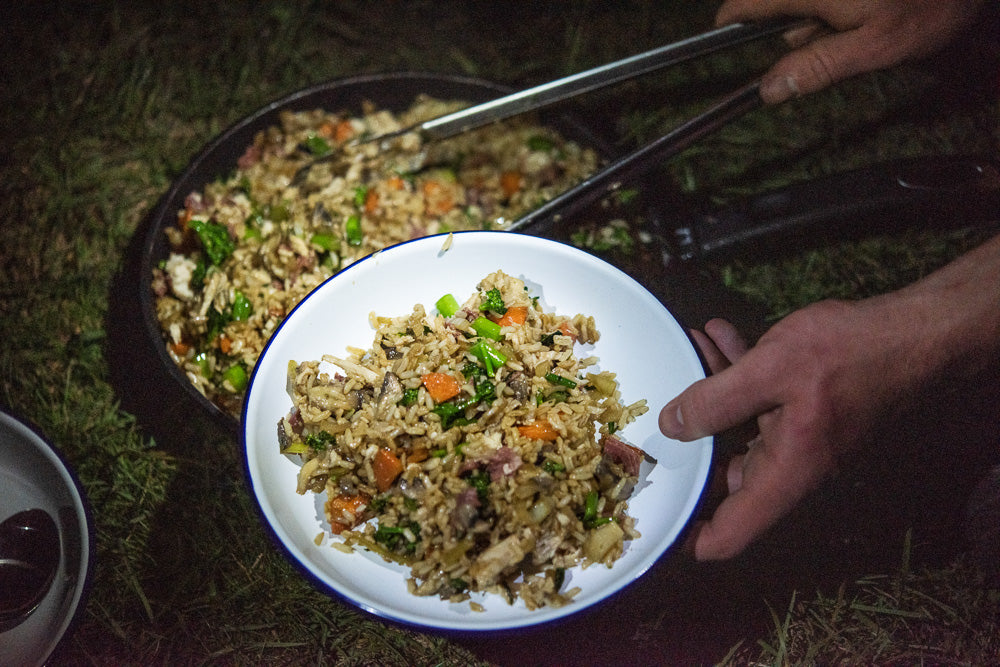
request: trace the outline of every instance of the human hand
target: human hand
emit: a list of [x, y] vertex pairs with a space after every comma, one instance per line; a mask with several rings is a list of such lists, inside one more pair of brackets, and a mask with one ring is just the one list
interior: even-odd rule
[[985, 0], [882, 0], [878, 2], [867, 0], [726, 0], [717, 13], [716, 21], [719, 26], [735, 22], [759, 20], [780, 15], [816, 17], [824, 23], [791, 31], [786, 37], [794, 50], [776, 63], [761, 79], [761, 96], [766, 103], [781, 102], [791, 97], [815, 92], [856, 74], [890, 67], [907, 60], [927, 56], [954, 38], [960, 30], [972, 23]]
[[697, 560], [725, 559], [736, 555], [836, 471], [840, 459], [861, 445], [865, 437], [901, 403], [901, 395], [924, 375], [921, 368], [906, 360], [910, 353], [923, 354], [908, 332], [921, 329], [897, 309], [905, 301], [887, 297], [856, 303], [828, 301], [809, 306], [780, 321], [749, 351], [733, 326], [721, 319], [707, 322], [704, 333], [692, 332], [714, 375], [697, 382], [663, 408], [659, 417], [661, 430], [668, 436], [688, 440], [728, 430], [756, 417], [758, 433], [745, 454], [734, 457], [728, 464], [726, 477], [729, 493], [709, 521], [696, 524], [690, 540]]
[[714, 374], [693, 384], [660, 410], [659, 428], [667, 436], [686, 441], [726, 431], [756, 418], [758, 433], [745, 455], [734, 458], [727, 470], [729, 493], [709, 521], [696, 526], [691, 539], [697, 560], [722, 559], [736, 555], [836, 470], [840, 461], [865, 444], [877, 430], [891, 424], [944, 381], [952, 392], [964, 386], [981, 389], [982, 372], [997, 372], [1000, 355], [1000, 238], [999, 234], [949, 264], [899, 291], [854, 302], [824, 301], [812, 304], [778, 321], [749, 351], [733, 326], [722, 320], [711, 320], [703, 333], [692, 332]]

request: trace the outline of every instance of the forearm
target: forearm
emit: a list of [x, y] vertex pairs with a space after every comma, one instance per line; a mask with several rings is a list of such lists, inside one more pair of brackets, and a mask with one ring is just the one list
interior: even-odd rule
[[[985, 370], [1000, 368], [1000, 236], [995, 237], [936, 271], [900, 290], [856, 302], [823, 302], [807, 308], [787, 318], [793, 321], [802, 317], [813, 327], [819, 348], [812, 353], [828, 357], [809, 371], [816, 384], [817, 403], [827, 408], [800, 408], [803, 413], [832, 420], [843, 419], [841, 426], [829, 428], [840, 433], [828, 440], [841, 455], [864, 443], [873, 430], [890, 422], [943, 389], [979, 389], [976, 385]], [[772, 354], [779, 354], [804, 336], [776, 325], [777, 338]], [[781, 403], [808, 406], [808, 400], [791, 389]]]
[[973, 377], [988, 368], [1000, 365], [1000, 236], [996, 236], [925, 278], [897, 292], [892, 298], [892, 310], [900, 315], [899, 326], [914, 326], [909, 338], [920, 341], [919, 352], [923, 357], [928, 381]]

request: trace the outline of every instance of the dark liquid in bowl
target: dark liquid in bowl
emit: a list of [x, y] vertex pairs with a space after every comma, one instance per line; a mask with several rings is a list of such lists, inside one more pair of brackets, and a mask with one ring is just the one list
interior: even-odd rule
[[47, 588], [52, 578], [52, 572], [41, 569], [19, 560], [5, 559], [0, 561], [0, 616], [23, 613], [29, 610], [39, 602], [39, 593]]

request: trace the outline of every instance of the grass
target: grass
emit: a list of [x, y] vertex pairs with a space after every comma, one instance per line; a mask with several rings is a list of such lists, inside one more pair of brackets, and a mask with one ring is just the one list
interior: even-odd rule
[[892, 291], [923, 277], [953, 257], [972, 248], [984, 239], [984, 231], [975, 229], [962, 229], [949, 234], [937, 232], [913, 231], [891, 238], [877, 237], [825, 246], [821, 249], [808, 249], [792, 257], [782, 257], [770, 262], [751, 264], [738, 260], [721, 267], [720, 276], [724, 284], [767, 306], [769, 320], [775, 320], [801, 307], [824, 298], [857, 299]]
[[[812, 599], [799, 599], [795, 594], [782, 614], [772, 608], [773, 630], [771, 636], [750, 646], [737, 646], [719, 663], [723, 665], [774, 665], [803, 664], [830, 665], [863, 664], [896, 665], [928, 664], [939, 665], [991, 665], [1000, 653], [1000, 617], [998, 613], [1000, 591], [990, 586], [976, 567], [960, 558], [944, 568], [911, 572], [906, 562], [908, 553], [904, 553], [904, 561], [899, 571], [891, 574], [871, 575], [841, 586], [832, 595], [819, 592]], [[980, 619], [975, 626], [970, 619]]]
[[[377, 3], [243, 2], [211, 3], [9, 2], [0, 34], [0, 139], [0, 340], [0, 403], [33, 421], [64, 451], [83, 483], [95, 515], [98, 569], [80, 624], [56, 661], [60, 664], [472, 664], [480, 661], [463, 646], [437, 636], [387, 626], [317, 592], [276, 552], [257, 520], [231, 436], [193, 418], [176, 440], [155, 439], [113, 384], [115, 322], [108, 322], [114, 281], [124, 269], [124, 256], [142, 219], [202, 145], [231, 123], [270, 100], [312, 83], [354, 73], [409, 69], [458, 72], [516, 84], [537, 83], [690, 34], [709, 25], [712, 8], [706, 3], [571, 2], [553, 12], [535, 6], [391, 1]], [[975, 88], [950, 91], [942, 65], [868, 76], [813, 98], [755, 113], [702, 142], [665, 167], [663, 176], [685, 197], [717, 206], [747, 194], [886, 157], [995, 150], [999, 126], [996, 103]], [[871, 577], [809, 600], [799, 593], [775, 620], [774, 637], [746, 639], [766, 664], [827, 663], [825, 656], [862, 656], [876, 617], [881, 647], [929, 625], [923, 611], [949, 632], [962, 627], [964, 644], [950, 648], [956, 662], [977, 662], [996, 629], [996, 609], [969, 569], [956, 565], [940, 571]], [[810, 301], [831, 297], [856, 298], [892, 289], [927, 273], [979, 239], [979, 232], [931, 230], [843, 243], [781, 257], [747, 258], [709, 268], [712, 278], [762, 304], [772, 319]], [[599, 94], [581, 104], [585, 114], [608, 115], [623, 147], [657, 135], [765, 65], [777, 49], [773, 44], [750, 47], [743, 57], [718, 56]], [[887, 605], [907, 613], [874, 613]], [[497, 25], [504, 26], [505, 39], [493, 39]]]

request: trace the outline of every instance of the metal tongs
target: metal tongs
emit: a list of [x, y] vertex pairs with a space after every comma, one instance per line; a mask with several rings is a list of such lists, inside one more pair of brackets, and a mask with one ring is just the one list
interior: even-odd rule
[[[358, 143], [378, 143], [412, 132], [417, 132], [426, 140], [443, 139], [494, 122], [583, 94], [669, 66], [806, 25], [810, 21], [800, 18], [782, 18], [757, 23], [731, 24], [636, 55], [416, 124], [396, 131], [362, 139]], [[676, 154], [707, 134], [760, 105], [759, 82], [755, 81], [741, 88], [662, 137], [615, 161], [583, 181], [507, 226], [508, 231], [528, 231], [537, 234], [554, 222], [620, 186], [621, 180]], [[316, 163], [325, 161], [325, 156], [305, 165], [295, 177], [300, 178]]]
[[752, 24], [732, 24], [636, 55], [447, 114], [391, 132], [363, 139], [358, 143], [373, 143], [393, 138], [412, 132], [419, 132], [425, 140], [443, 139], [490, 123], [533, 110], [667, 67], [710, 54], [719, 50], [750, 42], [804, 25], [809, 21], [799, 18], [783, 18]]
[[759, 81], [754, 81], [725, 97], [701, 113], [659, 138], [616, 160], [579, 183], [549, 200], [508, 225], [506, 231], [520, 231], [536, 235], [542, 235], [562, 219], [621, 187], [625, 179], [666, 160], [681, 152], [701, 138], [760, 105]]

